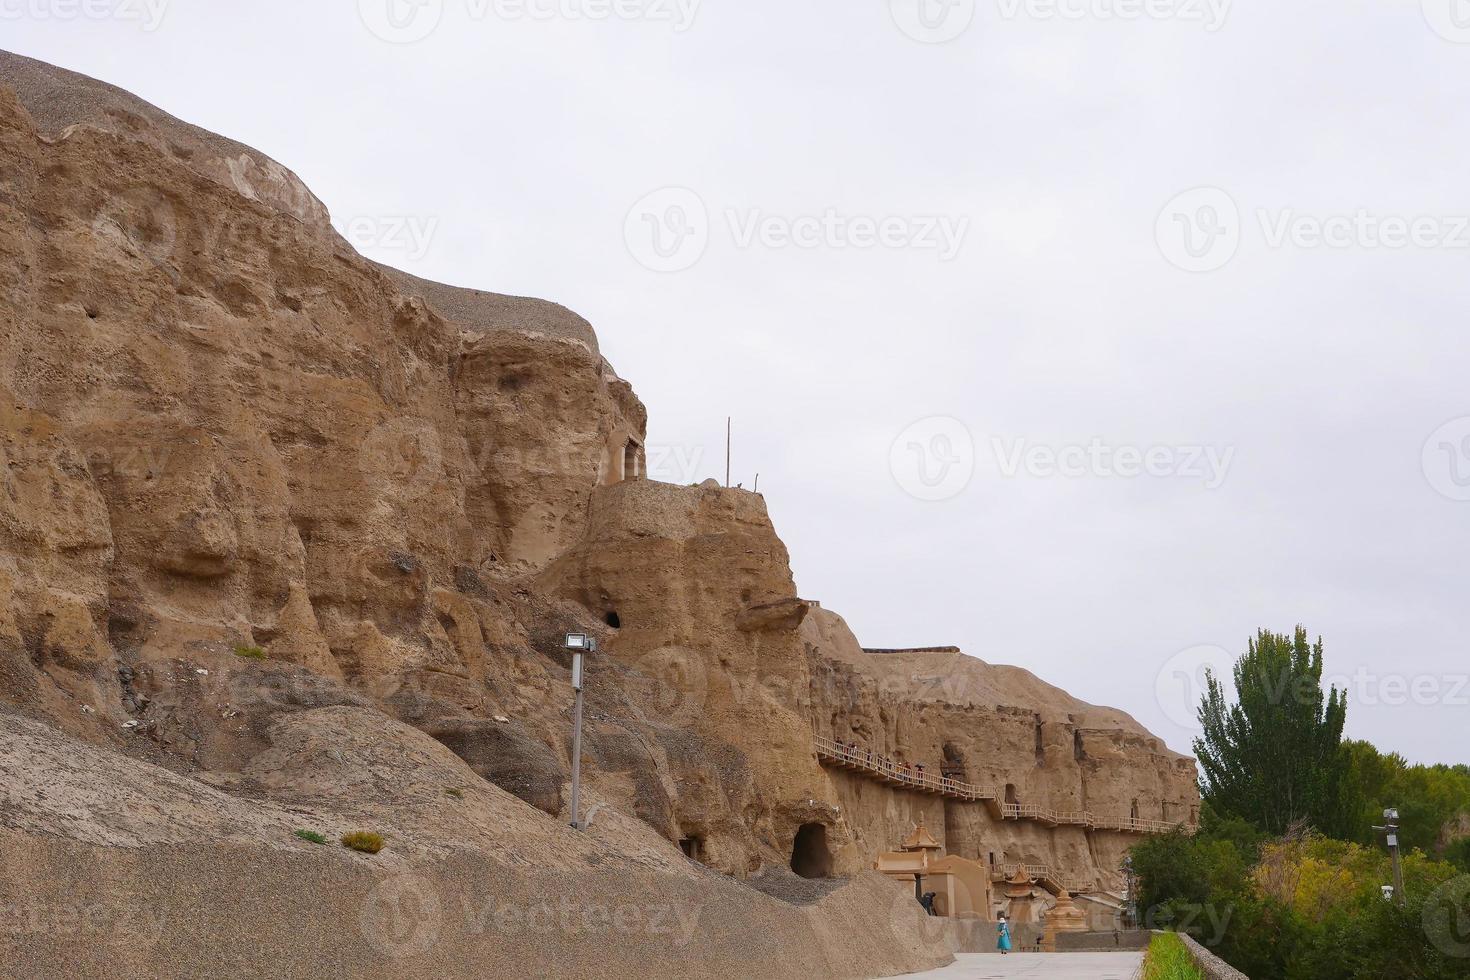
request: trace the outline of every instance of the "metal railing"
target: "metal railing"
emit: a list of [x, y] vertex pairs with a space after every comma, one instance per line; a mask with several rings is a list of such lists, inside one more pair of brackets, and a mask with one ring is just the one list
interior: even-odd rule
[[1029, 878], [1039, 881], [1050, 881], [1070, 893], [1075, 894], [1092, 889], [1095, 884], [1094, 880], [1065, 876], [1049, 865], [1021, 864], [1003, 864], [992, 866], [992, 877], [1011, 878], [1019, 869]]
[[824, 736], [813, 736], [819, 758], [872, 773], [887, 781], [922, 792], [931, 792], [965, 801], [997, 803], [1002, 819], [1025, 819], [1056, 825], [1079, 826], [1093, 829], [1146, 834], [1167, 832], [1185, 823], [1132, 817], [1118, 818], [1101, 817], [1089, 811], [1058, 811], [1037, 805], [1004, 802], [1004, 794], [995, 789], [920, 770], [915, 766], [896, 763], [873, 750], [849, 746]]

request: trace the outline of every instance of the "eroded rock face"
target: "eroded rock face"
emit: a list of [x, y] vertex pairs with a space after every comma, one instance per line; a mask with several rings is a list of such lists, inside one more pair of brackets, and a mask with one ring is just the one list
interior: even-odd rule
[[970, 781], [1012, 785], [1019, 801], [1172, 818], [1193, 812], [1193, 768], [1121, 713], [1081, 703], [1024, 672], [945, 653], [868, 654], [838, 618], [797, 595], [787, 556], [759, 495], [714, 486], [678, 487], [641, 480], [646, 411], [601, 355], [587, 322], [555, 304], [428, 283], [365, 261], [331, 229], [324, 206], [289, 171], [255, 151], [196, 129], [112, 87], [0, 52], [0, 597], [0, 699], [92, 743], [139, 755], [232, 792], [285, 800], [369, 790], [367, 775], [326, 786], [343, 761], [315, 759], [316, 745], [362, 744], [405, 723], [432, 735], [482, 779], [515, 793], [533, 819], [565, 823], [563, 787], [570, 762], [567, 630], [596, 634], [604, 650], [589, 666], [585, 773], [592, 796], [708, 865], [741, 876], [793, 862], [825, 868], [797, 843], [821, 839], [837, 874], [863, 869], [921, 819], [955, 854], [1109, 872], [1127, 837], [991, 819], [981, 808], [906, 793], [818, 765], [813, 734], [854, 741], [908, 761], [961, 766]]

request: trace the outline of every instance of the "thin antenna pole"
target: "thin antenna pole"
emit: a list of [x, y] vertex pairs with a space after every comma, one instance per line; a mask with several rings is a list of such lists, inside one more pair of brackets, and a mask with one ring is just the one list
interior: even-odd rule
[[731, 476], [731, 451], [732, 429], [732, 417], [727, 417], [727, 435], [726, 474], [725, 487], [729, 489]]

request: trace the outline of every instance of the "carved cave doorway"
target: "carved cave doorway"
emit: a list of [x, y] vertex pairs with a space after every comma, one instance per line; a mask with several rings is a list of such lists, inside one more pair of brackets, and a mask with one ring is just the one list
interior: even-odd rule
[[825, 825], [817, 823], [804, 824], [798, 829], [793, 845], [790, 869], [799, 876], [810, 879], [827, 878], [831, 876], [833, 860], [827, 842], [827, 830]]

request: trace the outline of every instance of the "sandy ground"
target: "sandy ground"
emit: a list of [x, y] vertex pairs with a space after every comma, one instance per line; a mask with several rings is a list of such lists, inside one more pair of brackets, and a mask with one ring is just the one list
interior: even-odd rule
[[1143, 952], [1097, 952], [1099, 953], [1015, 954], [959, 954], [954, 965], [909, 976], [929, 980], [1131, 980], [1142, 970]]
[[[0, 711], [0, 976], [39, 980], [128, 977], [443, 978], [497, 976], [578, 977], [876, 977], [935, 967], [965, 945], [957, 924], [924, 917], [905, 888], [872, 872], [796, 895], [768, 894], [690, 861], [636, 820], [607, 808], [585, 835], [488, 784], [475, 785], [457, 757], [423, 734], [356, 708], [330, 708], [284, 718], [272, 749], [250, 768], [248, 786], [213, 786], [122, 754], [76, 741], [45, 725]], [[350, 828], [384, 831], [389, 846], [373, 857], [336, 845], [338, 834]], [[317, 846], [294, 837], [294, 829], [322, 830], [332, 843]], [[462, 798], [445, 794], [444, 786], [465, 786]]]

